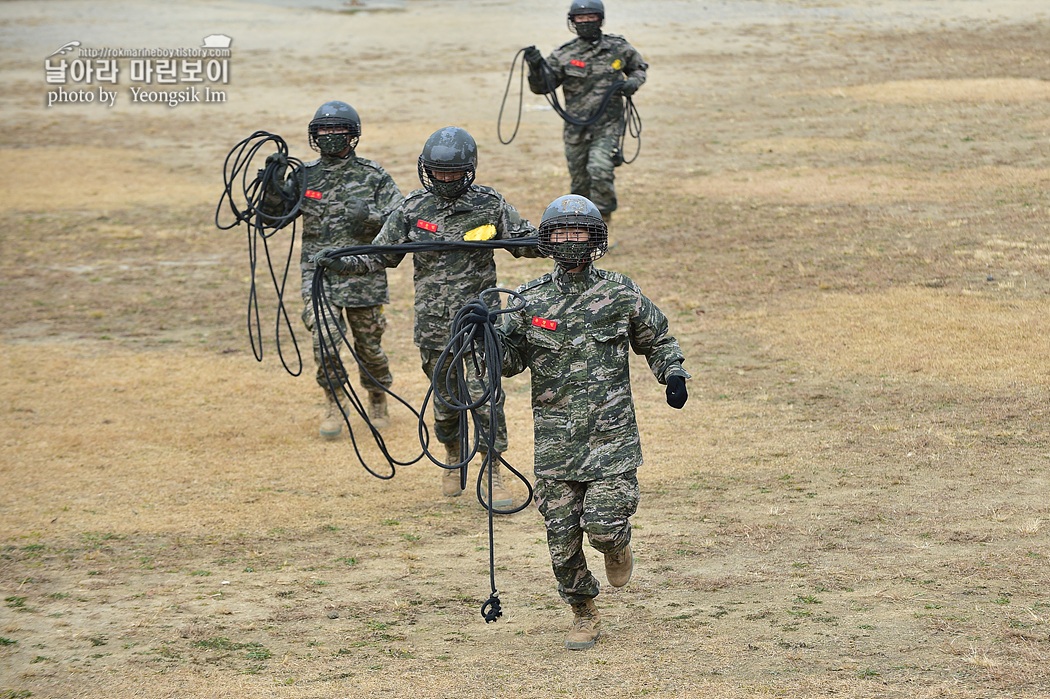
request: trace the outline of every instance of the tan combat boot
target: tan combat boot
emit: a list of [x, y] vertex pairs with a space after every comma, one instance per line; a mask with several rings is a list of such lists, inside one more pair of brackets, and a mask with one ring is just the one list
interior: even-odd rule
[[[459, 496], [462, 492], [460, 473], [462, 469], [450, 469], [442, 468], [442, 491], [445, 496], [450, 497], [454, 497]], [[458, 442], [445, 443], [446, 455], [446, 463], [451, 464], [459, 463], [461, 459], [460, 454], [460, 446]]]
[[[492, 507], [495, 509], [508, 509], [513, 503], [513, 499], [511, 494], [504, 485], [499, 460], [496, 453], [492, 466]], [[481, 483], [481, 490], [483, 499], [487, 502], [488, 496], [488, 482], [487, 471], [483, 471]], [[486, 456], [486, 453], [479, 453], [483, 463]]]
[[388, 413], [386, 393], [369, 393], [370, 401], [369, 420], [375, 428], [380, 429], [388, 428], [390, 424]]
[[572, 650], [583, 650], [591, 648], [601, 636], [599, 612], [592, 598], [583, 603], [571, 605], [574, 615], [573, 628], [566, 637], [565, 644], [566, 648]]
[[629, 543], [618, 552], [610, 554], [611, 553], [604, 554], [605, 560], [605, 567], [608, 581], [610, 585], [617, 588], [622, 587], [628, 583], [631, 577], [633, 570], [633, 553]]
[[342, 430], [344, 422], [344, 417], [336, 401], [334, 396], [326, 391], [326, 403], [325, 413], [320, 425], [319, 430], [320, 436], [328, 440], [334, 440], [338, 438]]

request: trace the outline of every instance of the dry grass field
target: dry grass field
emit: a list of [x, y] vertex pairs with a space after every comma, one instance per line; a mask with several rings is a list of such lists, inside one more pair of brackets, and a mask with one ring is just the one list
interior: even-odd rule
[[[607, 0], [607, 31], [625, 34], [651, 64], [650, 79], [635, 98], [644, 121], [641, 157], [618, 171], [617, 246], [600, 265], [630, 275], [667, 314], [694, 376], [685, 410], [671, 411], [642, 359], [632, 363], [644, 454], [632, 583], [598, 596], [605, 632], [595, 649], [574, 654], [562, 647], [571, 614], [558, 597], [536, 509], [496, 520], [494, 553], [504, 618], [486, 625], [478, 610], [489, 594], [487, 517], [476, 501], [440, 497], [437, 467], [414, 464], [381, 481], [363, 470], [348, 440], [323, 443], [316, 434], [321, 395], [310, 377], [285, 373], [274, 342], [274, 294], [261, 274], [264, 358], [256, 362], [246, 333], [249, 278], [246, 233], [214, 227], [224, 156], [257, 128], [283, 135], [298, 158], [310, 159], [305, 126], [322, 101], [342, 98], [359, 108], [365, 127], [359, 153], [385, 165], [405, 193], [416, 188], [415, 161], [426, 135], [446, 124], [465, 126], [480, 142], [479, 183], [495, 186], [530, 220], [568, 187], [557, 118], [540, 98], [526, 94], [520, 132], [509, 147], [497, 140], [496, 118], [512, 56], [532, 43], [546, 53], [568, 38], [562, 0], [177, 2], [0, 2], [1, 152], [8, 166], [0, 222], [0, 699], [35, 697], [838, 697], [1048, 697], [1050, 686], [1050, 11], [1038, 1], [958, 2], [771, 0], [737, 3]], [[135, 104], [122, 78], [116, 105], [47, 104], [44, 59], [68, 40], [90, 47], [193, 47], [215, 32], [233, 36], [226, 104]], [[387, 343], [398, 393], [417, 406], [426, 389], [411, 336], [411, 273], [408, 261], [392, 272]], [[512, 463], [532, 474], [528, 376], [507, 381]], [[385, 434], [392, 451], [404, 459], [419, 453], [414, 417], [401, 409]], [[502, 285], [512, 287], [544, 272], [549, 263], [497, 253]], [[380, 469], [378, 450], [364, 438], [361, 453]], [[277, 236], [274, 254], [286, 255], [290, 238]]]

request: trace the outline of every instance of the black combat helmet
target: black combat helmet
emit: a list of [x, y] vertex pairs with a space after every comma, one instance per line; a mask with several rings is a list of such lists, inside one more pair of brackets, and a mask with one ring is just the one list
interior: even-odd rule
[[[604, 22], [605, 13], [603, 4], [601, 0], [573, 0], [568, 12], [567, 21], [570, 30], [585, 39], [593, 41], [600, 36], [600, 30]], [[598, 22], [586, 22], [578, 23], [573, 18], [579, 15], [590, 15], [595, 14], [599, 16]]]
[[[472, 136], [462, 128], [454, 127], [446, 127], [433, 133], [427, 140], [418, 161], [418, 172], [421, 183], [428, 192], [444, 198], [453, 199], [459, 196], [468, 189], [475, 179], [477, 163], [477, 146]], [[461, 176], [448, 180], [443, 177], [451, 173], [461, 173]]]
[[538, 231], [538, 249], [541, 255], [552, 258], [564, 269], [572, 269], [594, 261], [604, 255], [608, 248], [608, 230], [599, 210], [589, 199], [579, 195], [570, 194], [559, 197], [549, 204], [543, 213]]
[[[317, 110], [313, 119], [309, 125], [309, 142], [311, 147], [322, 154], [331, 156], [340, 154], [349, 146], [351, 154], [356, 148], [361, 134], [361, 124], [359, 115], [353, 107], [343, 101], [328, 101]], [[323, 127], [332, 127], [340, 129], [337, 133], [318, 134], [319, 129]]]

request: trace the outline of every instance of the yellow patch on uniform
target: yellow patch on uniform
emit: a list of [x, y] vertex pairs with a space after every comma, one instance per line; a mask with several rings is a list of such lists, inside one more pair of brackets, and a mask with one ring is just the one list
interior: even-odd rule
[[494, 225], [486, 224], [473, 229], [467, 232], [464, 236], [464, 241], [480, 241], [489, 240], [495, 237], [496, 233], [496, 229]]
[[618, 58], [611, 64], [612, 68], [616, 70], [620, 70], [623, 66], [624, 65], [622, 60]]

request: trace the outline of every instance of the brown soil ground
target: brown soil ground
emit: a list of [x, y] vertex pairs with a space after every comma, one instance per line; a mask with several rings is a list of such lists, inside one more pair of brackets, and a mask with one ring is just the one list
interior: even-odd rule
[[[504, 618], [485, 625], [478, 610], [489, 594], [486, 516], [476, 501], [440, 497], [437, 467], [414, 464], [381, 481], [361, 468], [349, 441], [323, 442], [316, 436], [320, 394], [310, 377], [291, 378], [281, 366], [274, 341], [274, 296], [261, 275], [264, 361], [254, 360], [245, 327], [249, 277], [246, 234], [214, 227], [224, 156], [256, 128], [283, 134], [298, 157], [309, 158], [305, 125], [323, 100], [346, 99], [363, 114], [361, 154], [383, 163], [406, 192], [416, 188], [415, 160], [426, 136], [447, 123], [467, 127], [480, 141], [480, 176], [533, 220], [568, 187], [557, 116], [529, 94], [516, 141], [500, 146], [495, 121], [511, 57], [524, 44], [547, 51], [568, 38], [562, 0], [307, 4], [94, 2], [0, 3], [1, 147], [8, 170], [0, 231], [0, 455], [0, 697], [818, 697], [1050, 697], [1050, 275], [1050, 58], [1050, 26], [1042, 2], [948, 3], [864, 2], [608, 2], [608, 31], [626, 34], [651, 64], [650, 79], [636, 98], [644, 123], [641, 156], [618, 171], [617, 246], [601, 265], [630, 275], [667, 312], [694, 376], [685, 410], [670, 410], [642, 360], [632, 364], [645, 461], [635, 533], [636, 572], [628, 587], [601, 592], [604, 638], [587, 653], [562, 648], [570, 616], [556, 591], [536, 509], [496, 520], [494, 550]], [[45, 57], [68, 40], [90, 47], [192, 47], [213, 32], [234, 37], [226, 104], [132, 104], [124, 81], [116, 105], [46, 105]], [[388, 344], [399, 394], [418, 406], [425, 388], [411, 336], [410, 264], [391, 272]], [[531, 475], [531, 420], [526, 377], [507, 382], [512, 462]], [[414, 418], [402, 408], [384, 435], [396, 456], [418, 453]], [[548, 268], [499, 253], [501, 283], [513, 287]], [[366, 460], [381, 465], [375, 445], [360, 440]], [[290, 238], [277, 236], [274, 255], [286, 255]]]

